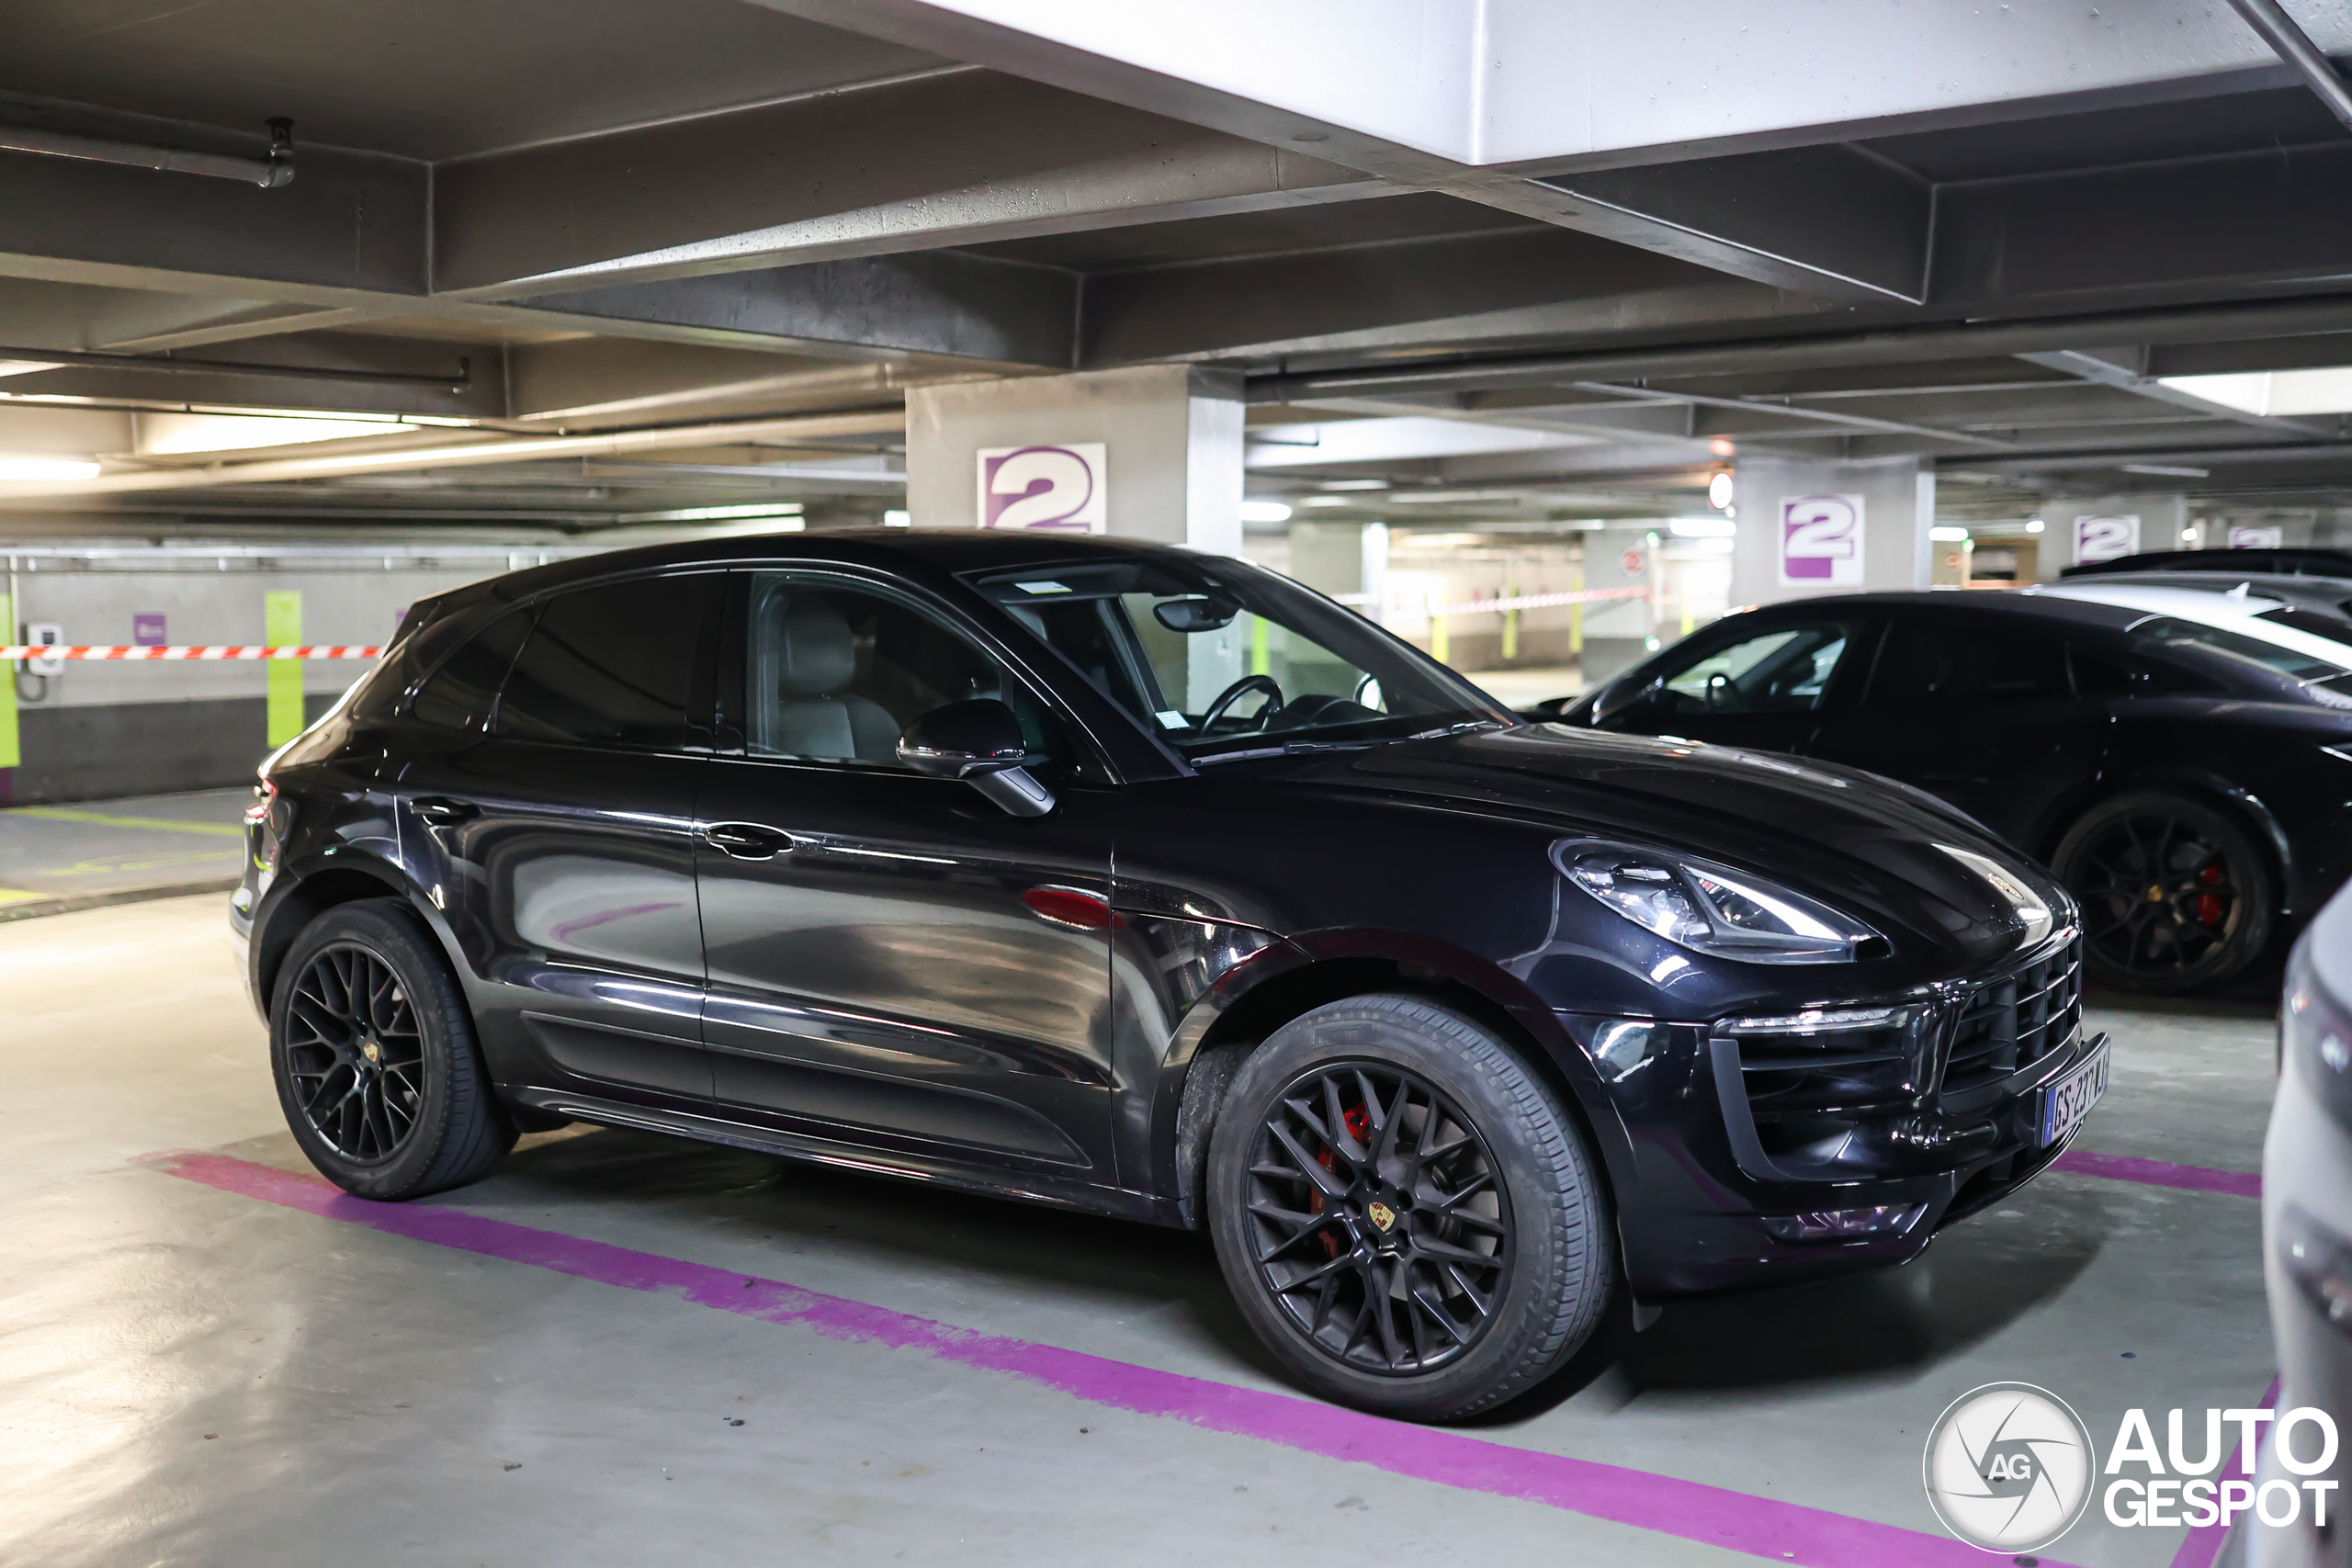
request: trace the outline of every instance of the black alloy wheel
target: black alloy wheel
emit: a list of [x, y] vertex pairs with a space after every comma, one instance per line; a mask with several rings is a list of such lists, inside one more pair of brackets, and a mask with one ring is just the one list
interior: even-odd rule
[[1266, 1289], [1308, 1341], [1345, 1365], [1383, 1376], [1427, 1372], [1460, 1356], [1488, 1330], [1513, 1262], [1507, 1198], [1497, 1183], [1496, 1161], [1467, 1118], [1425, 1078], [1379, 1063], [1363, 1060], [1317, 1067], [1286, 1087], [1263, 1120], [1250, 1174], [1258, 1270]]
[[1251, 1327], [1291, 1377], [1320, 1395], [1385, 1416], [1422, 1421], [1457, 1420], [1489, 1410], [1538, 1384], [1596, 1333], [1620, 1283], [1606, 1194], [1578, 1122], [1527, 1062], [1476, 1021], [1424, 998], [1374, 994], [1326, 1004], [1293, 1020], [1249, 1052], [1221, 1098], [1210, 1136], [1204, 1210], [1226, 1279]]
[[323, 912], [296, 938], [277, 974], [270, 1015], [271, 1058], [281, 1106], [296, 1141], [323, 1175], [355, 1195], [384, 1201], [412, 1198], [470, 1181], [486, 1173], [513, 1145], [517, 1130], [492, 1092], [462, 995], [428, 928], [402, 901], [381, 897], [336, 906]]
[[2269, 858], [2234, 818], [2195, 798], [2165, 791], [2141, 791], [2115, 797], [2091, 808], [2064, 837], [2053, 858], [2055, 870], [2082, 905], [2086, 966], [2094, 977], [2120, 988], [2158, 994], [2178, 994], [2213, 986], [2233, 977], [2262, 953], [2273, 929], [2278, 897]]
[[286, 1047], [287, 1075], [295, 1088], [303, 1117], [328, 1148], [356, 1165], [379, 1165], [392, 1157], [415, 1132], [424, 1096], [424, 1043], [414, 1007], [389, 963], [357, 942], [343, 942], [321, 949], [295, 979], [289, 1001]]

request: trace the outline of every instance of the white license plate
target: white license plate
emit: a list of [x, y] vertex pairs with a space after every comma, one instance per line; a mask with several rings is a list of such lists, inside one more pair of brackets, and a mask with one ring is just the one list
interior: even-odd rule
[[2110, 1076], [2111, 1046], [2102, 1043], [2091, 1058], [2040, 1091], [2038, 1145], [2046, 1147], [2070, 1134], [2108, 1089]]

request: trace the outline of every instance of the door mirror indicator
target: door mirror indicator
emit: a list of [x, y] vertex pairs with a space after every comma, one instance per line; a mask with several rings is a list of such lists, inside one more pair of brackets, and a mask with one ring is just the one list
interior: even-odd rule
[[1025, 767], [1029, 755], [1017, 716], [1008, 705], [996, 698], [977, 698], [944, 705], [917, 716], [903, 729], [897, 747], [899, 761], [913, 771], [932, 776], [964, 779], [1009, 814], [1026, 817], [1043, 816], [1054, 809], [1055, 796]]

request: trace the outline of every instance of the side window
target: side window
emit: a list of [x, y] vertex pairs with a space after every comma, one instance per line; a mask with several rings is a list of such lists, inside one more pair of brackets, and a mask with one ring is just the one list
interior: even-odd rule
[[828, 580], [750, 572], [745, 664], [745, 745], [750, 755], [899, 768], [896, 741], [907, 723], [935, 707], [982, 696], [1004, 701], [1015, 711], [1032, 751], [1055, 761], [1075, 762], [1078, 755], [1062, 726], [1025, 686], [968, 637], [899, 597]]
[[410, 706], [411, 716], [423, 723], [447, 729], [478, 730], [485, 726], [501, 685], [532, 624], [532, 612], [527, 609], [512, 610], [490, 623], [445, 660], [419, 690]]
[[1778, 627], [1710, 652], [1666, 677], [1661, 696], [1664, 715], [1677, 716], [1806, 712], [1818, 709], [1854, 638], [1855, 627], [1842, 622]]
[[723, 573], [709, 573], [632, 580], [564, 592], [545, 603], [499, 697], [493, 727], [496, 734], [521, 739], [646, 750], [673, 750], [707, 743], [707, 734], [693, 723], [696, 657], [716, 620]]
[[1892, 629], [1872, 682], [1870, 706], [1906, 710], [1966, 704], [2007, 703], [2065, 697], [2071, 694], [2064, 653], [2061, 644], [2021, 627], [1935, 616], [1895, 625]]
[[2086, 697], [2110, 697], [2127, 695], [2135, 686], [2135, 677], [2131, 668], [2119, 660], [2093, 652], [2077, 644], [2070, 644], [2067, 651], [2076, 694]]

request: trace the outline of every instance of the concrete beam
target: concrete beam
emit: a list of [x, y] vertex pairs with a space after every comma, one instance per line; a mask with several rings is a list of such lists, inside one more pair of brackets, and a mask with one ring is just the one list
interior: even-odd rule
[[435, 168], [434, 284], [444, 292], [487, 299], [941, 247], [1377, 196], [1388, 187], [1353, 169], [1071, 92], [989, 72], [963, 70], [447, 164]]

